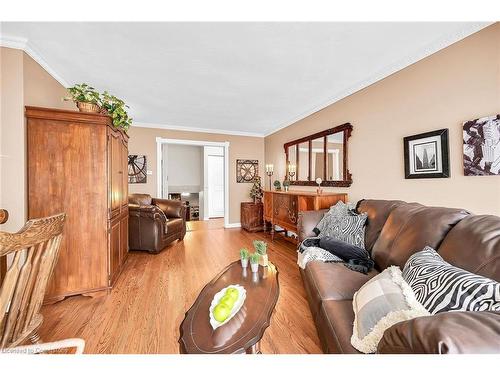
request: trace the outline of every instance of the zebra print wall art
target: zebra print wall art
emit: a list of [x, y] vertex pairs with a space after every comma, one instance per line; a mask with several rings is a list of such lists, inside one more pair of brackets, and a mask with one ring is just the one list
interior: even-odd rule
[[411, 256], [406, 263], [403, 270], [403, 277], [413, 290], [418, 301], [432, 314], [448, 311], [500, 311], [500, 283], [485, 277], [471, 273], [467, 271], [449, 264], [431, 247], [427, 247]]
[[463, 123], [463, 144], [464, 166], [464, 175], [469, 176], [496, 175], [500, 175], [500, 115], [477, 119]]

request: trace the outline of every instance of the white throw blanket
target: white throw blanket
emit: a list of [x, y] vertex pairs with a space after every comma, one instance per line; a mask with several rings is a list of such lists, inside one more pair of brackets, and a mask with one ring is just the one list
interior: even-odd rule
[[313, 261], [324, 261], [343, 262], [342, 259], [321, 248], [312, 246], [305, 248], [302, 252], [297, 250], [298, 256], [297, 264], [304, 270], [308, 262]]

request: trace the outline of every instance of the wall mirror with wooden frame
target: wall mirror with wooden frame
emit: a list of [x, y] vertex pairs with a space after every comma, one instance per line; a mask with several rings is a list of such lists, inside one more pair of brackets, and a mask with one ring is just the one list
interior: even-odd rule
[[312, 186], [316, 186], [316, 179], [320, 177], [323, 181], [321, 186], [340, 187], [349, 187], [352, 183], [352, 176], [349, 171], [348, 166], [348, 140], [351, 134], [353, 127], [349, 122], [336, 127], [320, 132], [286, 143], [284, 146], [286, 157], [286, 167], [287, 177], [291, 185]]

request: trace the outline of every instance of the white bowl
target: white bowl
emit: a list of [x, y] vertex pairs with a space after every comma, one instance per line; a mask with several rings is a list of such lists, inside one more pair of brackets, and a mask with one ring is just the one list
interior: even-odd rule
[[[230, 285], [224, 288], [220, 292], [216, 293], [211, 303], [209, 310], [210, 324], [214, 330], [230, 321], [242, 307], [246, 298], [246, 290], [242, 286], [238, 285]], [[221, 298], [225, 295], [226, 290], [231, 287], [236, 288], [239, 293], [238, 299], [233, 306], [231, 313], [225, 321], [221, 322], [218, 321], [214, 318], [213, 311], [215, 307], [218, 303]]]

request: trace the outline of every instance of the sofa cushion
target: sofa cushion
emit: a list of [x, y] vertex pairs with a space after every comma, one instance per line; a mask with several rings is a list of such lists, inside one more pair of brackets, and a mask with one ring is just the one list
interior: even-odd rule
[[359, 201], [356, 208], [358, 213], [365, 213], [368, 215], [365, 230], [365, 250], [371, 251], [389, 215], [394, 208], [401, 204], [406, 203], [398, 200], [380, 200], [364, 199]]
[[139, 205], [141, 206], [146, 205], [151, 205], [152, 203], [152, 199], [150, 195], [148, 194], [130, 194], [129, 197], [129, 203]]
[[455, 266], [466, 270], [495, 280], [500, 282], [500, 217], [491, 215], [470, 215], [458, 223], [448, 234], [443, 241], [438, 251], [442, 258]]
[[346, 268], [342, 263], [326, 263], [318, 261], [312, 261], [307, 264], [304, 274], [305, 278], [306, 286], [309, 295], [311, 311], [315, 318], [323, 301], [328, 300], [351, 300], [355, 292], [370, 279], [379, 272], [372, 270], [366, 275]]
[[417, 203], [405, 203], [399, 205], [392, 210], [378, 238], [373, 247], [372, 254], [372, 258], [380, 271], [392, 265], [403, 267], [409, 257], [416, 252], [421, 251], [426, 245], [437, 249], [444, 238], [455, 225], [468, 215], [467, 211], [460, 209], [433, 207], [427, 207]]
[[498, 344], [500, 335], [500, 312], [460, 312], [455, 311], [442, 313], [428, 317], [422, 317], [398, 323], [386, 330], [378, 346], [377, 352], [383, 354], [500, 354], [500, 348]]
[[316, 320], [316, 325], [324, 352], [338, 354], [359, 354], [359, 352], [352, 346], [350, 342], [352, 334], [354, 318], [354, 314], [352, 306], [352, 300], [346, 300], [338, 301], [330, 300], [323, 302], [320, 311]]

